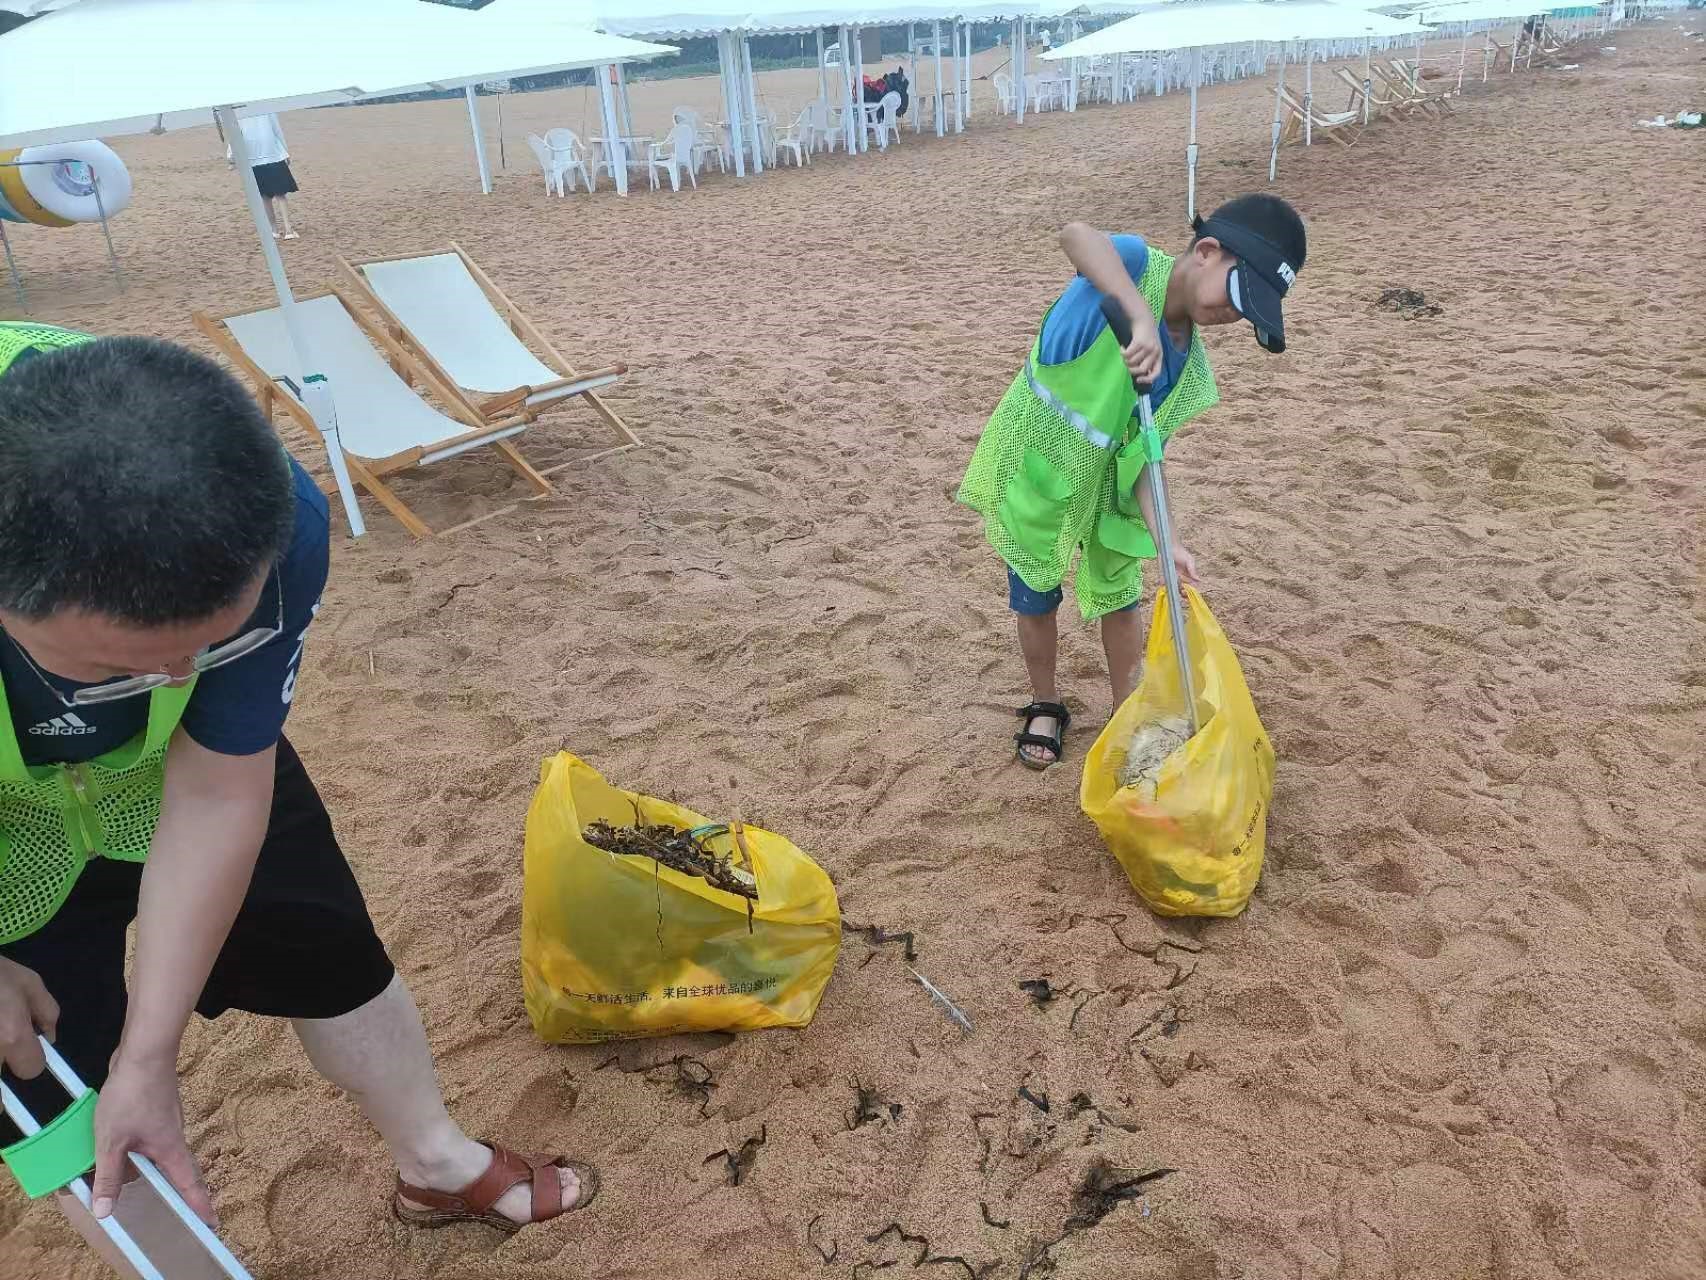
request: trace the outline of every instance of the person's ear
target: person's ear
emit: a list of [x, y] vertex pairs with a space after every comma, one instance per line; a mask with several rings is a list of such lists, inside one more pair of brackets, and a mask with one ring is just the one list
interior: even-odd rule
[[1200, 261], [1206, 265], [1211, 265], [1222, 251], [1222, 245], [1216, 238], [1209, 236], [1198, 240], [1193, 247], [1193, 251]]

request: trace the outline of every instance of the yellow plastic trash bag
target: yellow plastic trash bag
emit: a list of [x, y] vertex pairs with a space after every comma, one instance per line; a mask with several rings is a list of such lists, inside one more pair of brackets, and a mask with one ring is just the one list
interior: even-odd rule
[[1227, 637], [1198, 593], [1188, 588], [1187, 640], [1197, 683], [1198, 732], [1165, 758], [1144, 782], [1121, 786], [1128, 750], [1136, 731], [1183, 715], [1184, 703], [1164, 592], [1157, 595], [1140, 686], [1119, 709], [1093, 746], [1082, 773], [1080, 801], [1141, 897], [1158, 914], [1170, 916], [1234, 916], [1243, 910], [1261, 872], [1276, 758]]
[[691, 829], [708, 825], [708, 819], [672, 803], [615, 789], [597, 771], [568, 752], [546, 760], [526, 823], [522, 948], [524, 999], [535, 1030], [548, 1043], [583, 1043], [714, 1030], [740, 1031], [809, 1024], [838, 958], [841, 919], [834, 886], [821, 868], [785, 838], [747, 825], [719, 838], [756, 879], [756, 903], [643, 857], [612, 854], [585, 842], [581, 834], [594, 820], [625, 828], [639, 821]]

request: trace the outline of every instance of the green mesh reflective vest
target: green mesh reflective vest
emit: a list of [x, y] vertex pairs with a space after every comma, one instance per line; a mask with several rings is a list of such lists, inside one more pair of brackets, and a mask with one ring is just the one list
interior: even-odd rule
[[[191, 696], [194, 682], [151, 692], [146, 730], [114, 750], [81, 764], [26, 765], [13, 725], [4, 679], [0, 679], [0, 944], [10, 943], [41, 928], [64, 903], [89, 858], [99, 856], [139, 862], [147, 855], [162, 807], [165, 750]], [[0, 325], [0, 378], [25, 353], [51, 350], [91, 340], [88, 336], [44, 325], [4, 323]]]
[[[1032, 590], [1047, 591], [1062, 585], [1075, 550], [1082, 549], [1073, 586], [1084, 618], [1093, 619], [1135, 603], [1142, 593], [1141, 561], [1157, 554], [1134, 493], [1143, 466], [1135, 419], [1136, 397], [1117, 338], [1106, 328], [1082, 356], [1061, 365], [1044, 365], [1040, 360], [1040, 330], [1032, 352], [988, 422], [959, 489], [958, 500], [984, 515], [987, 541]], [[1193, 332], [1186, 364], [1153, 418], [1163, 439], [1219, 401], [1200, 336]], [[1139, 287], [1154, 315], [1161, 316], [1174, 259], [1151, 247]]]

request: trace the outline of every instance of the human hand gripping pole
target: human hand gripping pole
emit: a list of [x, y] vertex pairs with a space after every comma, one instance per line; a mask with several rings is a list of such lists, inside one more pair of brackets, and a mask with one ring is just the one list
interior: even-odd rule
[[[1190, 733], [1194, 738], [1199, 727], [1185, 618], [1185, 604], [1173, 555], [1172, 534], [1164, 473], [1162, 443], [1154, 423], [1149, 385], [1133, 379], [1137, 393], [1142, 449], [1153, 502], [1156, 528], [1151, 531], [1157, 544], [1161, 569], [1169, 604], [1169, 617]], [[1134, 338], [1130, 320], [1121, 304], [1111, 297], [1102, 296], [1101, 309], [1116, 339], [1122, 348], [1128, 347]]]

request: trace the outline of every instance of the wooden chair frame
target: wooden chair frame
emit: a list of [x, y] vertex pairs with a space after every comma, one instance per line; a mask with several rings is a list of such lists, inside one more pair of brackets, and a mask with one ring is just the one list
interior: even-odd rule
[[[482, 414], [459, 388], [417, 365], [412, 355], [364, 315], [351, 296], [333, 285], [298, 298], [301, 303], [329, 296], [337, 297], [359, 329], [386, 356], [392, 367], [410, 386], [409, 371], [422, 378], [446, 414], [469, 428], [465, 432], [381, 458], [368, 458], [342, 450], [352, 481], [365, 489], [414, 536], [422, 538], [453, 533], [515, 510], [518, 502], [435, 532], [385, 482], [386, 478], [448, 453], [457, 453], [488, 443], [523, 477], [538, 498], [553, 492], [553, 487], [506, 438], [492, 439], [532, 421], [523, 414], [494, 419]], [[259, 404], [270, 422], [277, 410], [324, 445], [318, 424], [302, 402], [281, 388], [248, 354], [226, 326], [224, 321], [247, 312], [233, 312], [215, 316], [199, 308], [191, 314], [196, 327], [253, 383]]]
[[[1289, 113], [1282, 131], [1280, 140], [1283, 145], [1303, 137], [1305, 117], [1312, 114], [1311, 129], [1345, 147], [1353, 145], [1363, 129], [1360, 119], [1341, 122], [1328, 122], [1319, 112], [1311, 113], [1306, 111], [1302, 103], [1292, 95], [1289, 89], [1281, 88], [1278, 95]], [[1348, 130], [1353, 135], [1348, 139], [1339, 135]]]
[[[592, 455], [544, 469], [538, 474], [549, 475], [576, 463], [588, 463], [644, 444], [592, 386], [580, 391], [571, 390], [546, 405], [529, 405], [532, 396], [573, 387], [576, 383], [602, 384], [629, 371], [621, 362], [590, 373], [579, 373], [537, 327], [490, 278], [457, 242], [451, 241], [448, 251], [455, 253], [518, 340], [544, 353], [546, 363], [562, 375], [558, 380], [534, 386], [524, 386], [478, 400], [457, 387], [456, 394], [486, 422], [517, 414], [533, 422], [549, 405], [581, 397], [616, 434], [621, 443]], [[455, 387], [454, 380], [376, 293], [356, 264], [339, 254], [338, 265], [364, 301], [383, 322], [388, 337], [407, 356], [398, 374], [411, 382], [410, 364], [430, 384]], [[445, 251], [406, 253], [368, 259], [367, 263], [406, 261]]]

